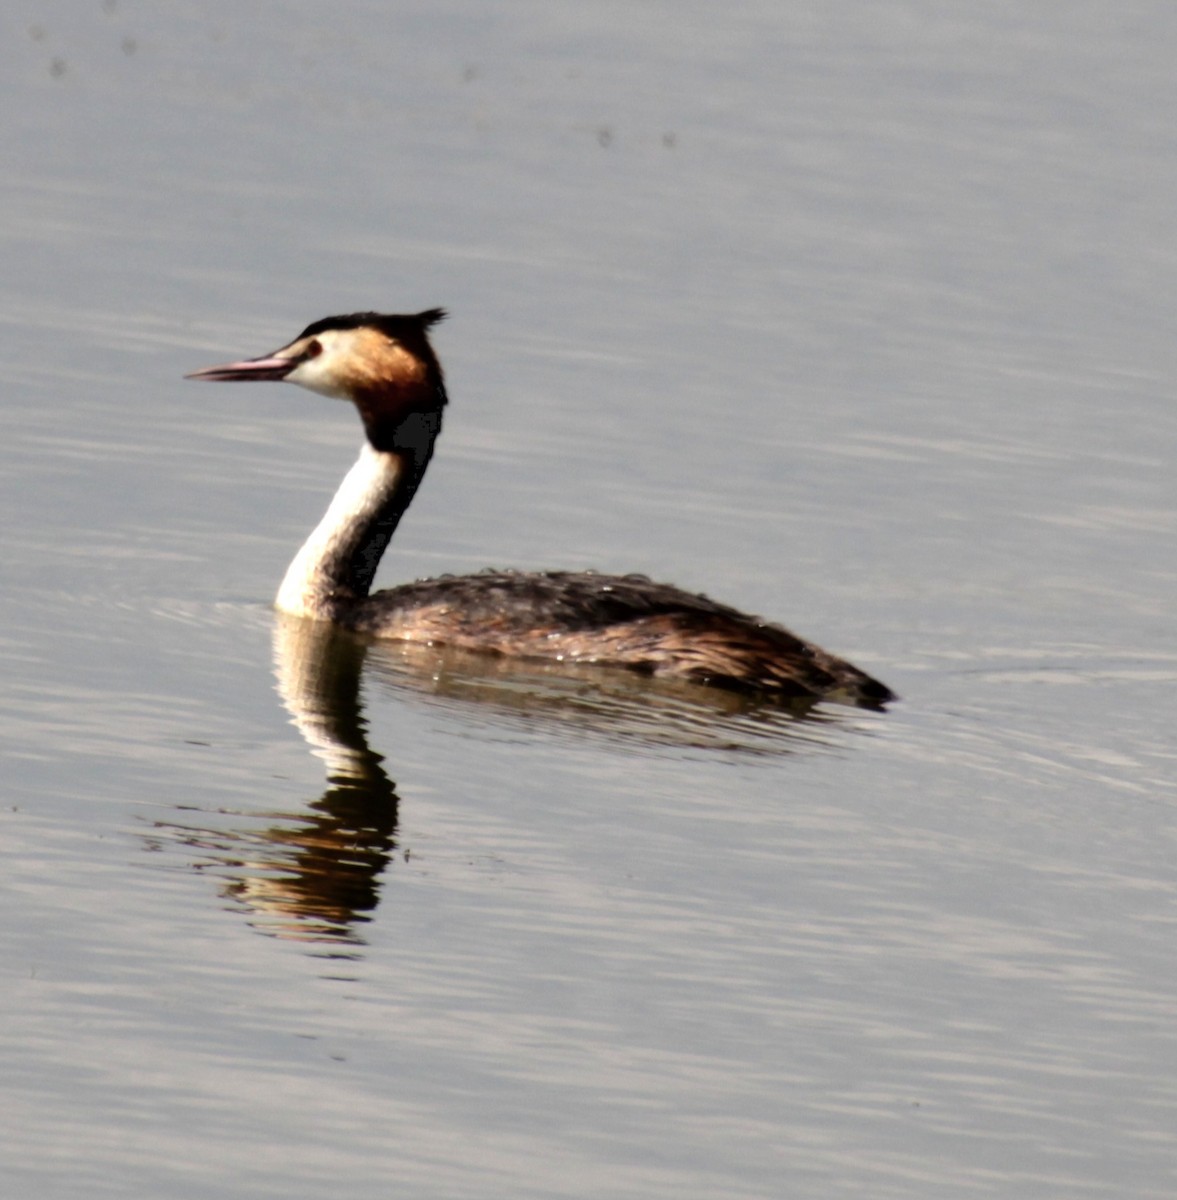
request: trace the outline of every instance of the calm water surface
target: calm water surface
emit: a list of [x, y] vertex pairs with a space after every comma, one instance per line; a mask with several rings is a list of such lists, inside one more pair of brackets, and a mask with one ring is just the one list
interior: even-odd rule
[[[1177, 312], [1177, 17], [1167, 4], [793, 5], [353, 4], [349, 6], [12, 2], [0, 38], [3, 591], [4, 922], [0, 958], [0, 1194], [45, 1197], [895, 1197], [1171, 1197], [1177, 1189], [1177, 784], [1173, 736]], [[437, 334], [453, 397], [440, 454], [385, 569], [386, 580], [492, 564], [642, 570], [778, 618], [878, 674], [905, 697], [890, 713], [776, 713], [602, 673], [507, 672], [479, 660], [344, 645], [271, 615], [275, 584], [359, 444], [351, 412], [291, 388], [194, 388], [184, 370], [280, 345], [314, 317], [361, 308], [415, 309], [442, 303], [454, 316]]]

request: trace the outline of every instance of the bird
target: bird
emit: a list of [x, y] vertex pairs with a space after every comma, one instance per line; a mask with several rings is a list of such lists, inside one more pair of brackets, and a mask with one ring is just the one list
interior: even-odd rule
[[877, 710], [898, 697], [881, 681], [779, 625], [640, 574], [609, 575], [592, 570], [529, 571], [490, 569], [467, 575], [444, 575], [373, 592], [372, 585], [380, 561], [424, 477], [440, 432], [447, 396], [442, 366], [430, 341], [430, 330], [448, 315], [441, 307], [408, 314], [360, 312], [315, 320], [290, 342], [267, 355], [198, 369], [185, 378], [206, 381], [284, 381], [355, 406], [366, 434], [358, 459], [343, 479], [326, 513], [290, 563], [274, 602], [280, 611], [341, 626], [361, 635], [568, 663], [610, 664], [658, 677], [690, 681], [789, 703], [829, 700]]

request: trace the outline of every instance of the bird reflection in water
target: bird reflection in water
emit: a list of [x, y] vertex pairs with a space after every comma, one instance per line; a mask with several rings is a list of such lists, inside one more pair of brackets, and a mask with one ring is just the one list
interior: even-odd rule
[[347, 957], [364, 942], [358, 931], [378, 904], [380, 877], [397, 850], [398, 795], [377, 754], [368, 744], [360, 696], [360, 681], [366, 648], [358, 638], [326, 623], [279, 616], [275, 625], [274, 648], [278, 692], [310, 749], [326, 764], [327, 788], [304, 812], [285, 814], [236, 812], [234, 818], [251, 822], [232, 829], [199, 828], [192, 824], [157, 822], [156, 834], [167, 833], [202, 856], [192, 866], [223, 878], [222, 894], [248, 910], [255, 929], [271, 936], [315, 944], [332, 957]]
[[222, 894], [244, 908], [257, 932], [315, 945], [317, 954], [333, 958], [357, 957], [364, 942], [360, 931], [378, 905], [384, 872], [397, 855], [410, 857], [397, 843], [398, 795], [379, 754], [369, 746], [361, 696], [363, 672], [395, 691], [443, 708], [468, 725], [523, 730], [567, 743], [587, 740], [642, 751], [733, 756], [740, 759], [828, 751], [878, 718], [859, 709], [827, 708], [811, 700], [769, 701], [681, 681], [659, 681], [605, 667], [528, 662], [451, 648], [372, 641], [323, 621], [281, 614], [275, 617], [274, 650], [278, 692], [309, 748], [326, 764], [327, 788], [300, 813], [231, 813], [240, 828], [201, 828], [189, 822], [156, 822], [154, 842], [166, 835], [200, 854], [193, 867], [223, 879]]

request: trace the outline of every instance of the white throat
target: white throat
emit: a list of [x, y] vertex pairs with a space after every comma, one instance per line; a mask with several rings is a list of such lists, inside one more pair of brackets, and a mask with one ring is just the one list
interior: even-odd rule
[[[338, 605], [356, 602], [367, 594], [380, 557], [395, 526], [397, 493], [403, 481], [404, 463], [400, 456], [382, 452], [365, 443], [355, 464], [346, 475], [329, 506], [327, 512], [291, 562], [276, 597], [276, 607], [284, 612], [303, 617], [338, 619]], [[389, 511], [395, 512], [389, 527]]]

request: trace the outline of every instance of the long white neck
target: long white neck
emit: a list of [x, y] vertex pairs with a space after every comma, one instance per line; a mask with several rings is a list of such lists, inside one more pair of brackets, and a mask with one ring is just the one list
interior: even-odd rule
[[423, 474], [425, 463], [417, 464], [401, 453], [378, 451], [365, 442], [358, 459], [343, 480], [322, 520], [300, 549], [288, 569], [276, 597], [277, 609], [299, 616], [338, 620], [342, 612], [368, 594], [380, 559]]

